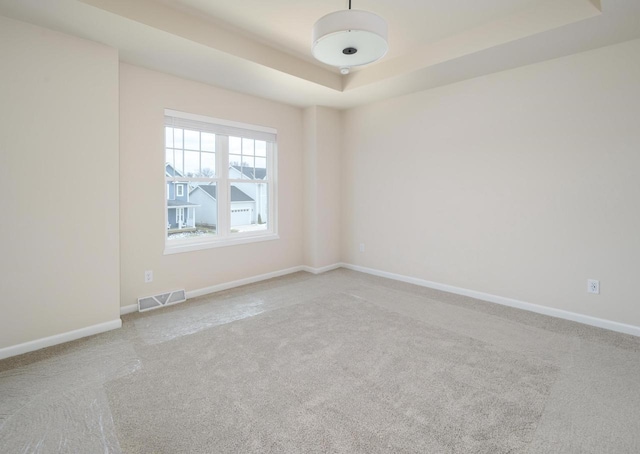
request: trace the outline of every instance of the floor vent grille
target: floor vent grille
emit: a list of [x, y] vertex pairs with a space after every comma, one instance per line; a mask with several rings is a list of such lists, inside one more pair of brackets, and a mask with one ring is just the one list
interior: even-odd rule
[[142, 312], [179, 303], [186, 301], [186, 296], [184, 289], [141, 298], [138, 299], [138, 308], [139, 312]]

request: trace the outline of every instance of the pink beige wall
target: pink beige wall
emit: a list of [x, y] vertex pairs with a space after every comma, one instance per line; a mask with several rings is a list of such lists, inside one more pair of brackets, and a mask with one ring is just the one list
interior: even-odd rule
[[[640, 326], [635, 283], [640, 272], [640, 178], [636, 175], [640, 166], [640, 39], [341, 112], [319, 106], [300, 109], [120, 63], [115, 49], [0, 17], [0, 189], [4, 195], [4, 222], [0, 223], [2, 310], [0, 320], [0, 355], [17, 354], [14, 346], [91, 327], [115, 327], [120, 307], [133, 306], [139, 297], [181, 288], [192, 291], [305, 265], [321, 268], [342, 262], [632, 325]], [[164, 256], [164, 192], [163, 113], [168, 108], [278, 129], [278, 240]], [[586, 279], [600, 279], [601, 295], [586, 294]], [[143, 283], [144, 270], [154, 270], [154, 283]]]
[[[640, 310], [637, 287], [640, 270], [640, 126], [640, 39], [612, 46], [349, 110], [344, 115], [344, 148], [342, 224], [342, 258], [349, 263], [623, 323], [640, 326]], [[601, 295], [586, 294], [587, 278], [600, 279]], [[358, 243], [366, 243], [365, 252], [359, 253]]]
[[61, 335], [90, 327], [95, 332], [120, 326], [119, 312], [118, 115], [118, 55], [115, 49], [0, 16], [0, 189], [3, 215], [0, 224], [0, 302], [0, 358], [27, 351], [12, 348], [38, 339]]
[[[137, 298], [182, 288], [193, 291], [237, 280], [300, 266], [303, 261], [303, 206], [302, 173], [303, 165], [302, 110], [281, 104], [229, 91], [122, 63], [120, 67], [120, 195], [121, 306], [136, 304]], [[278, 132], [278, 229], [280, 239], [276, 240], [169, 255], [164, 255], [164, 108], [275, 128]], [[154, 270], [154, 283], [144, 284], [144, 270]]]
[[304, 209], [305, 217], [304, 228], [305, 232], [304, 243], [304, 264], [317, 270], [341, 262], [340, 239], [340, 210], [342, 186], [341, 181], [341, 143], [342, 139], [341, 112], [330, 108], [314, 106], [304, 110], [304, 138], [305, 142], [304, 177]]

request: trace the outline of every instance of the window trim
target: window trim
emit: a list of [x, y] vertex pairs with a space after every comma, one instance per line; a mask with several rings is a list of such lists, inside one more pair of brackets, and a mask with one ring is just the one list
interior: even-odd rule
[[[205, 238], [199, 237], [174, 240], [170, 242], [167, 235], [168, 215], [167, 197], [169, 188], [165, 183], [164, 212], [165, 221], [163, 230], [164, 240], [164, 255], [173, 254], [266, 241], [276, 240], [280, 238], [278, 234], [278, 216], [277, 191], [278, 180], [277, 171], [277, 130], [273, 128], [221, 119], [195, 114], [187, 113], [169, 109], [165, 109], [165, 120], [162, 127], [163, 141], [163, 157], [165, 153], [164, 132], [166, 126], [172, 126], [167, 123], [166, 117], [171, 117], [185, 122], [180, 124], [173, 124], [173, 127], [188, 128], [189, 121], [198, 122], [204, 124], [204, 128], [197, 128], [201, 131], [216, 133], [216, 169], [220, 169], [214, 177], [217, 187], [218, 197], [225, 199], [229, 213], [219, 209], [218, 214], [218, 227], [216, 235]], [[232, 233], [230, 223], [231, 210], [230, 189], [233, 182], [263, 182], [267, 184], [268, 192], [268, 217], [267, 230]], [[267, 158], [267, 180], [237, 180], [230, 177], [228, 172], [229, 166], [229, 134], [240, 137], [266, 141], [268, 149]], [[163, 169], [167, 162], [163, 158]], [[165, 175], [165, 182], [170, 182]], [[223, 227], [225, 233], [221, 234]]]

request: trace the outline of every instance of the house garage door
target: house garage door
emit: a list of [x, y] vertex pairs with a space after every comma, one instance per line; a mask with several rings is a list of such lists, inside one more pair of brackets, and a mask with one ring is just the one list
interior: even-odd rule
[[252, 216], [252, 208], [238, 208], [231, 210], [231, 227], [251, 224]]

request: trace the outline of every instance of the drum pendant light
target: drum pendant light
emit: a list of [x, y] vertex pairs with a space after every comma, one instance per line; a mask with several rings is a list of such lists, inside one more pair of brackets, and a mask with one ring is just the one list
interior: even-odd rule
[[387, 23], [382, 17], [370, 12], [351, 9], [351, 1], [349, 1], [349, 9], [331, 13], [320, 18], [315, 24], [313, 30], [313, 37], [312, 54], [318, 60], [326, 64], [339, 67], [342, 74], [348, 74], [351, 67], [365, 65], [381, 59], [388, 51], [387, 35], [388, 31]]

